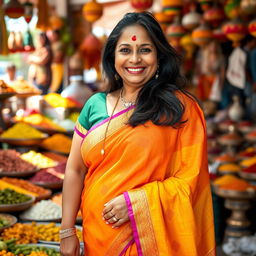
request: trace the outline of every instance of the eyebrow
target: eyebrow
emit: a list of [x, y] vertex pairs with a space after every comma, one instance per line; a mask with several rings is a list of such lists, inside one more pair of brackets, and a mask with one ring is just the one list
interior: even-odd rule
[[[143, 44], [139, 45], [139, 47], [151, 46], [152, 48], [152, 44], [148, 43]], [[121, 44], [118, 46], [119, 48], [124, 46], [128, 46], [129, 48], [130, 44], [126, 44], [124, 43], [122, 44]]]

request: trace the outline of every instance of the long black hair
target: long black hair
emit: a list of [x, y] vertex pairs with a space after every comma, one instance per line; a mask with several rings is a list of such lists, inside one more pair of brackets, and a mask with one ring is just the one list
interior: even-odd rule
[[144, 27], [155, 46], [157, 50], [158, 66], [158, 76], [157, 80], [154, 75], [143, 87], [139, 92], [136, 103], [136, 107], [128, 122], [133, 127], [144, 123], [150, 120], [157, 125], [168, 125], [176, 127], [183, 122], [182, 117], [184, 110], [184, 106], [177, 96], [175, 95], [175, 91], [181, 91], [185, 93], [184, 89], [185, 81], [180, 72], [180, 68], [181, 58], [168, 42], [160, 26], [152, 14], [145, 12], [139, 13], [127, 13], [117, 24], [109, 36], [105, 46], [102, 58], [103, 71], [108, 81], [108, 91], [112, 92], [123, 87], [122, 79], [115, 80], [116, 69], [115, 71], [115, 50], [117, 42], [125, 28], [132, 25], [140, 25]]

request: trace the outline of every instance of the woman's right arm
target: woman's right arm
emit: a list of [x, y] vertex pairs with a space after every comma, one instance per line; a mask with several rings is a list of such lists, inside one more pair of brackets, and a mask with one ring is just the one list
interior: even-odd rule
[[[84, 180], [87, 170], [82, 159], [80, 151], [80, 146], [83, 139], [76, 133], [74, 133], [70, 154], [68, 159], [65, 173], [65, 177], [63, 187], [62, 210], [62, 215], [61, 230], [66, 229], [74, 227], [76, 219], [77, 214], [80, 207], [82, 189], [83, 189]], [[73, 235], [73, 236], [68, 237], [61, 240], [61, 255], [66, 256], [76, 256], [80, 255], [79, 251], [80, 247], [80, 244], [77, 236]]]

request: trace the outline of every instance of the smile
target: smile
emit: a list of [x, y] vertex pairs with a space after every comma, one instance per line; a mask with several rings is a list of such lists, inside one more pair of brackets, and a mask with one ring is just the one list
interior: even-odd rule
[[137, 68], [139, 67], [135, 68], [126, 68], [129, 73], [136, 74], [142, 73], [145, 69], [146, 68], [141, 67]]

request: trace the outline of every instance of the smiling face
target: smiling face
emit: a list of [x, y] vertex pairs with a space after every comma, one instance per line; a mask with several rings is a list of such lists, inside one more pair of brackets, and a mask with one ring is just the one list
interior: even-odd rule
[[133, 25], [125, 28], [122, 33], [117, 43], [115, 51], [115, 68], [117, 72], [123, 80], [123, 85], [138, 88], [140, 88], [153, 77], [157, 70], [157, 50], [154, 44], [144, 28], [139, 25]]

